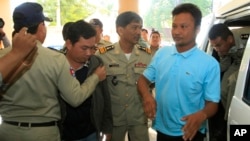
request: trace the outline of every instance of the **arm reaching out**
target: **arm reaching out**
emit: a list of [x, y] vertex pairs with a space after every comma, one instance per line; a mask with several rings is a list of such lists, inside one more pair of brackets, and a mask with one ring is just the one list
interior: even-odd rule
[[0, 58], [0, 70], [4, 84], [9, 84], [11, 83], [19, 77], [23, 72], [23, 70], [27, 69], [28, 66], [31, 65], [34, 60], [35, 55], [37, 50], [36, 44], [36, 40], [35, 36], [31, 35], [32, 34], [27, 34], [27, 28], [22, 28], [19, 33], [16, 33], [12, 41], [13, 46], [11, 51], [7, 54]]
[[156, 103], [155, 99], [154, 99], [152, 94], [150, 92], [150, 88], [149, 86], [150, 82], [142, 75], [141, 75], [138, 80], [137, 87], [139, 91], [139, 93], [141, 96], [143, 100], [143, 103], [144, 111], [148, 118], [153, 119], [155, 118], [156, 110]]
[[184, 121], [186, 121], [186, 123], [182, 130], [183, 130], [184, 133], [183, 138], [185, 141], [188, 140], [192, 140], [200, 128], [201, 124], [207, 119], [211, 117], [216, 113], [218, 108], [218, 104], [213, 102], [207, 101], [206, 102], [204, 109], [201, 110], [197, 112], [186, 116], [181, 119]]

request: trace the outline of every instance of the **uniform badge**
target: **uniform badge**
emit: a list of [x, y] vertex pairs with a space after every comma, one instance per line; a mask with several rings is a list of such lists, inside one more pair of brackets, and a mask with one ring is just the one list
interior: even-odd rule
[[100, 54], [106, 53], [108, 51], [114, 49], [114, 45], [108, 45], [110, 46], [103, 47], [99, 47], [99, 50]]
[[134, 67], [139, 68], [146, 68], [147, 66], [148, 65], [141, 62], [137, 62], [139, 63], [134, 64]]
[[109, 67], [119, 67], [119, 64], [115, 63], [111, 63], [110, 65], [109, 63]]
[[73, 68], [71, 66], [70, 69], [70, 73], [74, 78], [75, 76], [75, 72]]
[[146, 53], [151, 54], [151, 52], [150, 48], [139, 46], [138, 45], [138, 49], [139, 49], [146, 52]]
[[115, 77], [114, 75], [111, 81], [114, 86], [116, 86], [118, 83], [116, 75]]

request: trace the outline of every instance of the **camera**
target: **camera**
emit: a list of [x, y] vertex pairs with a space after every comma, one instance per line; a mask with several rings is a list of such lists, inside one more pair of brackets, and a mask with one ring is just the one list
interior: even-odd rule
[[1, 17], [0, 19], [0, 28], [3, 28], [5, 23], [3, 19]]

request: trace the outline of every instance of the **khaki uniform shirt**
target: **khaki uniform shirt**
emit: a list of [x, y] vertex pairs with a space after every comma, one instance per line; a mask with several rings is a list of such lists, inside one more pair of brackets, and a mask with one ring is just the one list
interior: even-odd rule
[[237, 81], [237, 77], [241, 62], [244, 51], [244, 49], [243, 48], [235, 50], [235, 52], [229, 52], [228, 56], [226, 56], [227, 58], [220, 62], [221, 70], [222, 72], [224, 69], [224, 72], [221, 83], [221, 100], [222, 104], [225, 109], [225, 119], [227, 119], [227, 116], [228, 112], [232, 97], [234, 93], [236, 81]]
[[97, 47], [103, 47], [113, 44], [111, 42], [101, 39], [99, 43], [97, 43]]
[[81, 104], [84, 100], [88, 98], [93, 91], [94, 91], [95, 87], [99, 81], [98, 76], [94, 74], [88, 77], [82, 85], [80, 86], [79, 82], [70, 74], [70, 68], [69, 64], [64, 55], [55, 51], [42, 47], [40, 42], [37, 43], [38, 50], [35, 62], [34, 62], [29, 70], [28, 70], [12, 85], [9, 88], [4, 94], [2, 99], [0, 102], [0, 114], [3, 120], [9, 121], [24, 122], [31, 122], [38, 123], [45, 122], [56, 121], [61, 119], [60, 109], [58, 99], [59, 90], [62, 97], [66, 102], [75, 107]]
[[108, 46], [106, 52], [99, 53], [100, 49], [96, 54], [101, 57], [104, 62], [107, 72], [107, 78], [108, 88], [111, 95], [111, 103], [113, 118], [113, 126], [132, 125], [137, 125], [144, 124], [148, 121], [144, 113], [143, 107], [140, 95], [138, 93], [136, 84], [139, 76], [141, 75], [146, 67], [150, 62], [151, 58], [151, 54], [146, 52], [142, 49], [139, 49], [137, 45], [135, 45], [130, 57], [128, 61], [124, 53], [121, 49], [119, 43], [115, 43], [114, 45]]
[[[0, 57], [2, 57], [6, 54], [10, 52], [12, 48], [11, 47], [7, 48], [1, 48], [0, 46]], [[0, 86], [4, 85], [3, 84], [3, 80], [1, 72], [0, 73]], [[1, 97], [0, 96], [0, 98], [1, 98]]]

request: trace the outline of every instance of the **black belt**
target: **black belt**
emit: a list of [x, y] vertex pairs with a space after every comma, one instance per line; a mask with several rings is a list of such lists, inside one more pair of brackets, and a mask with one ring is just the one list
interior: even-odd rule
[[5, 123], [17, 126], [24, 127], [41, 127], [52, 126], [56, 126], [57, 124], [57, 122], [55, 121], [50, 122], [38, 123], [33, 123], [21, 122], [7, 121], [2, 121]]

